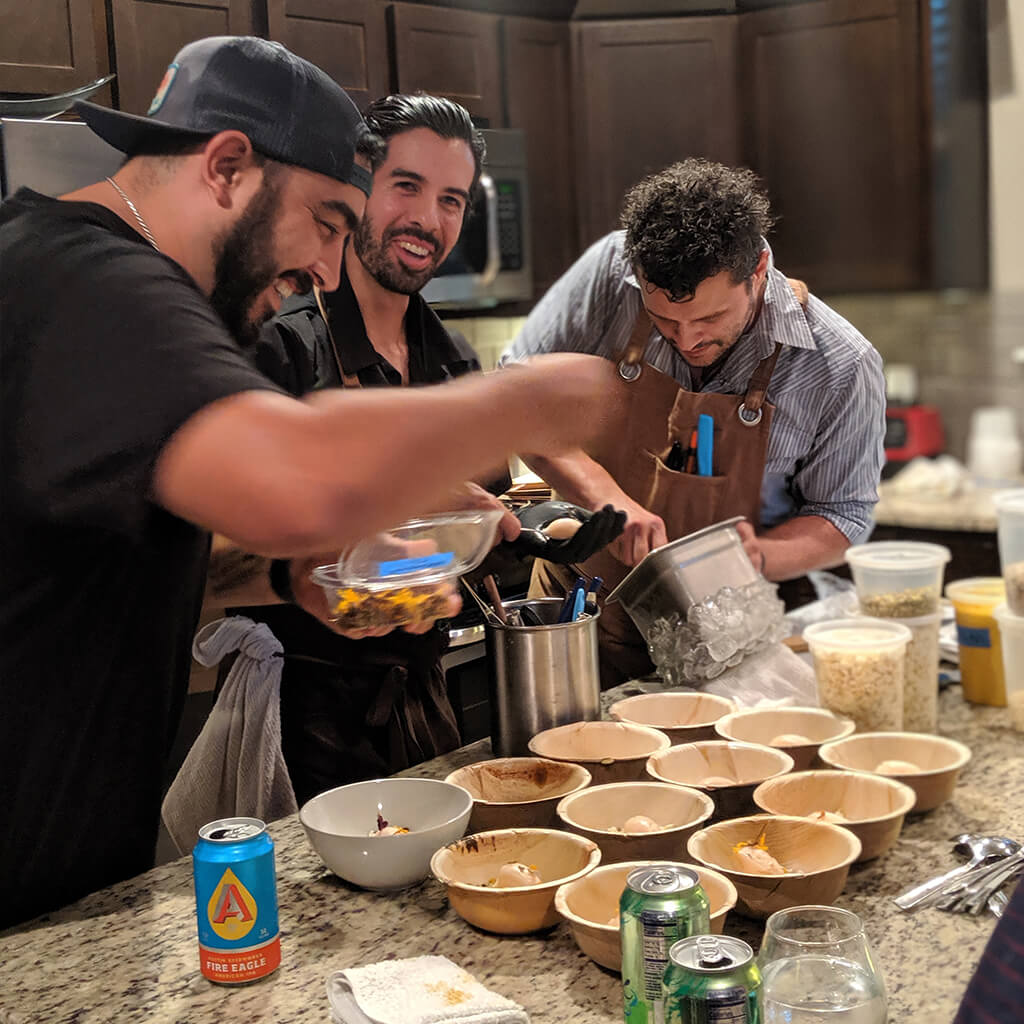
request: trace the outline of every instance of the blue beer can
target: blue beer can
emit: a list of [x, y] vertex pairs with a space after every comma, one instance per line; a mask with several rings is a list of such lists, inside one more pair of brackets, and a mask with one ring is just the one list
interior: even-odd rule
[[273, 842], [263, 821], [245, 816], [213, 821], [200, 829], [198, 842], [192, 853], [201, 973], [213, 982], [233, 984], [255, 981], [272, 973], [280, 965], [280, 942]]

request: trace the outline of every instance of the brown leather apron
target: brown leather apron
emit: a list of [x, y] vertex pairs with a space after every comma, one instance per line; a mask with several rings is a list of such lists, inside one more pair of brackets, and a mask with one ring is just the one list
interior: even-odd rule
[[[612, 426], [604, 433], [601, 445], [588, 451], [631, 499], [662, 518], [670, 541], [732, 516], [744, 515], [755, 527], [759, 524], [760, 492], [774, 407], [764, 399], [781, 348], [779, 344], [758, 364], [743, 395], [689, 392], [671, 377], [642, 361], [652, 326], [643, 307], [619, 361], [619, 375], [609, 405]], [[604, 580], [599, 596], [602, 612], [598, 625], [603, 689], [654, 671], [645, 642], [618, 601], [606, 606], [603, 600], [631, 570], [604, 549], [579, 566], [559, 566], [539, 559], [534, 565], [530, 596], [564, 595], [578, 575], [599, 576]], [[686, 450], [701, 413], [714, 418], [713, 476], [670, 470], [664, 461], [676, 440]], [[807, 288], [802, 282], [789, 281], [801, 306], [807, 303]]]

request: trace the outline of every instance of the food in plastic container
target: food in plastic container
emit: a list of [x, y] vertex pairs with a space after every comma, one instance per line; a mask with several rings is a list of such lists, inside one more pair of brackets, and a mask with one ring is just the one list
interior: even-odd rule
[[939, 612], [944, 567], [952, 555], [944, 546], [917, 542], [885, 541], [869, 543], [848, 548], [845, 557], [851, 569], [862, 613], [877, 618], [912, 618]]
[[956, 618], [960, 672], [964, 698], [970, 702], [998, 706], [1007, 705], [999, 626], [994, 614], [994, 609], [1005, 601], [1005, 587], [1002, 577], [975, 577], [952, 582], [946, 586], [946, 595], [953, 604]]
[[1006, 695], [1006, 702], [1009, 712], [1011, 725], [1015, 730], [1024, 731], [1024, 616], [1015, 615], [1006, 605], [999, 605], [993, 611], [993, 615], [999, 626], [1000, 639]]
[[1011, 612], [1019, 616], [1024, 616], [1024, 488], [997, 493], [994, 500], [998, 518], [998, 543], [1003, 576], [1006, 588], [1006, 602]]
[[425, 625], [446, 615], [457, 577], [478, 566], [493, 544], [502, 509], [486, 509], [443, 514], [411, 520], [357, 544], [342, 555], [336, 566], [323, 565], [314, 569], [312, 577], [324, 590], [331, 620], [344, 630], [371, 630]]
[[897, 731], [902, 728], [906, 649], [912, 637], [911, 631], [903, 625], [884, 619], [860, 618], [828, 621], [810, 625], [804, 632], [814, 660], [821, 706], [853, 719], [860, 731]]
[[937, 726], [938, 700], [939, 636], [942, 614], [936, 613], [928, 616], [897, 620], [911, 630], [911, 640], [906, 649], [905, 665], [902, 730], [907, 731], [934, 732]]

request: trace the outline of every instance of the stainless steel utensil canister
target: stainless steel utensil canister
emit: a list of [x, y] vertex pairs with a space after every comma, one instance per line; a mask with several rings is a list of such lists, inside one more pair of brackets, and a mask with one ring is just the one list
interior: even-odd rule
[[540, 620], [541, 625], [504, 625], [489, 620], [486, 624], [486, 642], [490, 695], [492, 749], [496, 756], [530, 756], [528, 742], [538, 732], [571, 722], [599, 720], [600, 716], [600, 695], [597, 626], [598, 614], [581, 616], [576, 622], [556, 623], [562, 598], [542, 598], [505, 602], [504, 607], [513, 623], [517, 618], [512, 611], [528, 609], [526, 618]]

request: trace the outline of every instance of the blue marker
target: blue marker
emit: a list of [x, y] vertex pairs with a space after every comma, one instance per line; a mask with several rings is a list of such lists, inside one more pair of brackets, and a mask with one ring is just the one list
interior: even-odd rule
[[712, 416], [702, 413], [698, 418], [697, 435], [697, 470], [699, 476], [713, 476], [713, 454], [714, 422]]
[[583, 588], [579, 588], [575, 593], [573, 608], [570, 621], [574, 622], [578, 620], [584, 609], [586, 596], [586, 592]]

